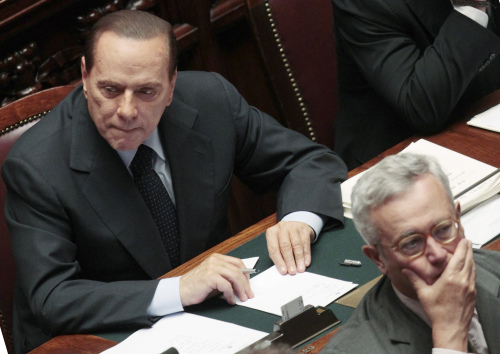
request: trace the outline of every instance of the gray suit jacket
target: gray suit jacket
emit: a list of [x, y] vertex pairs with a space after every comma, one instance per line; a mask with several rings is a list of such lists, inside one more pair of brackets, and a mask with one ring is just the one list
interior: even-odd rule
[[[154, 222], [134, 182], [118, 155], [99, 134], [89, 115], [86, 101], [81, 88], [77, 88], [49, 114], [20, 138], [11, 151], [3, 167], [2, 173], [8, 189], [6, 211], [17, 270], [14, 322], [14, 340], [17, 353], [30, 350], [56, 335], [139, 328], [151, 325], [154, 320], [145, 314], [157, 285], [156, 278], [169, 271], [171, 267]], [[340, 225], [342, 221], [340, 182], [347, 177], [345, 165], [333, 152], [295, 132], [283, 128], [272, 118], [248, 105], [231, 84], [215, 73], [179, 72], [172, 104], [166, 108], [159, 125], [160, 137], [170, 165], [179, 221], [181, 258], [185, 262], [228, 237], [226, 224], [230, 192], [230, 183], [233, 172], [256, 191], [278, 190], [278, 218], [292, 211], [305, 210], [324, 215], [329, 226]]]
[[[321, 353], [378, 354], [395, 353], [414, 354], [431, 353], [433, 345], [431, 328], [401, 302], [395, 293], [388, 278], [384, 276], [365, 296], [349, 320], [332, 338]], [[479, 250], [474, 252], [477, 274], [476, 284], [477, 292], [476, 308], [480, 322], [482, 326], [490, 353], [500, 353], [500, 337], [498, 333], [500, 326], [500, 252]]]
[[483, 27], [467, 17], [454, 10], [450, 0], [333, 0], [338, 66], [339, 108], [336, 120], [335, 149], [348, 165], [349, 170], [365, 162], [415, 133], [425, 134], [438, 132], [449, 123], [455, 108], [478, 99], [500, 87], [500, 30], [500, 7], [497, 1], [492, 1], [492, 12], [489, 23], [492, 31]]

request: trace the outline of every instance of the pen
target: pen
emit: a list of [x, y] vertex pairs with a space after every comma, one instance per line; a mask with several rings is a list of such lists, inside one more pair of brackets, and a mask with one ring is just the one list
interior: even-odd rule
[[250, 274], [257, 273], [260, 271], [255, 269], [249, 268], [242, 268], [241, 271], [245, 274]]
[[344, 262], [338, 264], [348, 266], [354, 266], [358, 267], [362, 265], [361, 261], [345, 259]]

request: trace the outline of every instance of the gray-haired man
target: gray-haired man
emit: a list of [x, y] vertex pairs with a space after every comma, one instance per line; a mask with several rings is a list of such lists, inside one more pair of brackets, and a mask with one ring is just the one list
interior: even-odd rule
[[388, 157], [368, 171], [357, 183], [352, 194], [354, 224], [367, 243], [362, 250], [378, 267], [385, 276], [367, 293], [350, 319], [325, 347], [323, 353], [431, 353], [451, 353], [473, 351], [479, 353], [500, 353], [498, 330], [500, 323], [500, 253], [481, 250], [473, 252], [470, 241], [465, 239], [464, 230], [460, 222], [460, 204], [454, 203], [447, 177], [433, 158], [411, 154], [401, 154]]

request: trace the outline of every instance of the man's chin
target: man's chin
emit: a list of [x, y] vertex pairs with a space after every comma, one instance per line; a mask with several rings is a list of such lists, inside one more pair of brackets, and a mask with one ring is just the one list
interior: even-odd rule
[[133, 150], [138, 148], [142, 142], [140, 141], [133, 140], [127, 139], [118, 139], [114, 140], [111, 139], [107, 140], [110, 146], [115, 150], [120, 151], [124, 151]]

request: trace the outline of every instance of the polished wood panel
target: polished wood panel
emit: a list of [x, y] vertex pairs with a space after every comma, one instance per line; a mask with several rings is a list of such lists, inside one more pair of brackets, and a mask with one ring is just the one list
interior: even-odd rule
[[20, 124], [19, 122], [33, 118], [40, 114], [44, 114], [58, 104], [61, 99], [71, 92], [75, 88], [72, 86], [62, 86], [45, 90], [35, 94], [37, 99], [28, 98], [24, 98], [2, 108], [0, 118], [0, 135], [9, 130], [15, 124]]
[[32, 354], [58, 354], [62, 353], [75, 354], [92, 354], [99, 353], [116, 345], [116, 342], [92, 335], [65, 335], [57, 337], [58, 341], [50, 341], [46, 343], [41, 347], [37, 348], [30, 352]]

